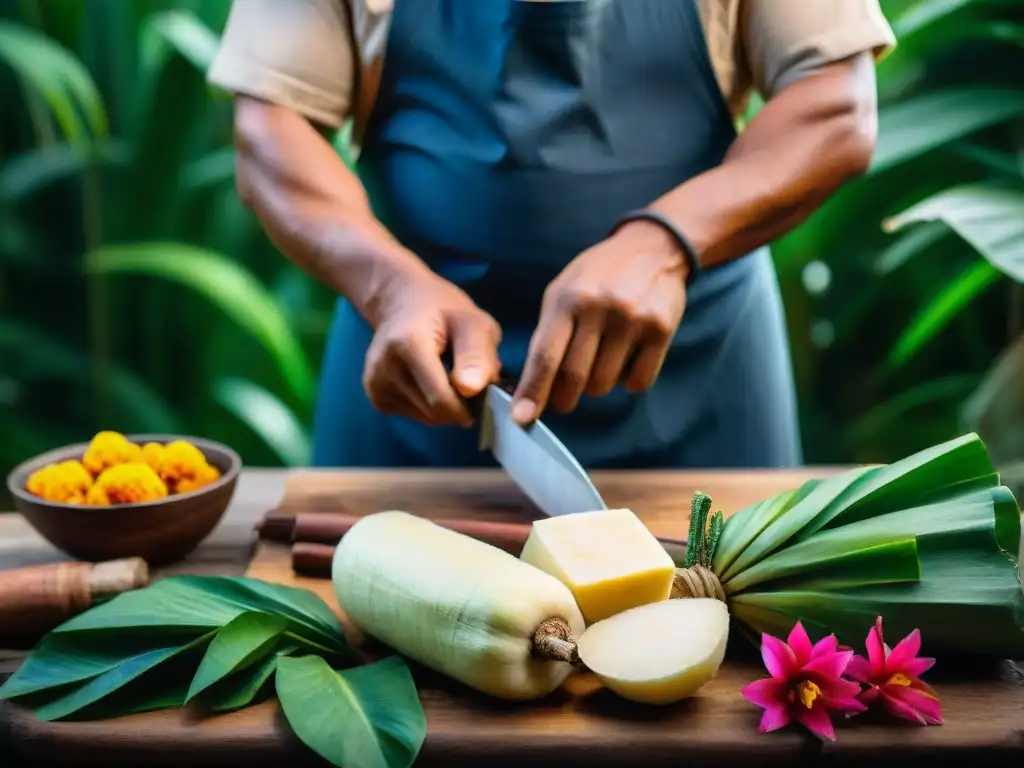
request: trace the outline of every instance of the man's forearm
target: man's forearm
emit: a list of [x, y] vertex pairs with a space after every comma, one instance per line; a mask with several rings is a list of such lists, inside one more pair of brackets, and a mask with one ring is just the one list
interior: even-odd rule
[[412, 269], [428, 269], [416, 256], [402, 246], [374, 217], [366, 194], [358, 178], [345, 166], [332, 147], [301, 115], [286, 109], [240, 96], [236, 104], [237, 187], [242, 200], [257, 214], [273, 243], [298, 266], [353, 302], [357, 310], [372, 324], [376, 325], [379, 298], [390, 281]]
[[877, 126], [874, 67], [870, 53], [832, 66], [790, 85], [768, 103], [733, 144], [722, 165], [696, 177], [656, 201], [651, 207], [672, 219], [695, 245], [704, 266], [713, 266], [744, 255], [781, 236], [807, 218], [839, 185], [867, 171], [874, 148]]

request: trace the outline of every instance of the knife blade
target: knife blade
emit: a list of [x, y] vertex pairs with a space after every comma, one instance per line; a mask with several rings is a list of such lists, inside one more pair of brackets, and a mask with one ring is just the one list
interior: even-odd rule
[[571, 453], [541, 421], [537, 421], [525, 429], [511, 419], [511, 395], [498, 385], [490, 385], [485, 392], [481, 409], [480, 450], [489, 450], [510, 477], [540, 510], [549, 517], [608, 508], [585, 471]]

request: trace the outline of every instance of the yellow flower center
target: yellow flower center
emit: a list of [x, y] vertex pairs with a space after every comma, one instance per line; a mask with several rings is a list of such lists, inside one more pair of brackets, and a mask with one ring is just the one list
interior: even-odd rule
[[804, 681], [798, 688], [798, 696], [800, 701], [807, 709], [811, 709], [813, 703], [821, 693], [820, 689], [815, 683], [808, 681]]
[[910, 686], [912, 682], [908, 676], [898, 673], [892, 676], [888, 681], [889, 684], [900, 686]]

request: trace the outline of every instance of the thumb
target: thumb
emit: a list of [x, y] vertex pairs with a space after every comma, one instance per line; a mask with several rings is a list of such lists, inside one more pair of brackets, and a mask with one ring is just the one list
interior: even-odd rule
[[453, 357], [452, 381], [459, 394], [466, 398], [474, 397], [498, 377], [500, 370], [500, 361], [498, 355], [498, 345], [501, 335], [497, 324], [488, 316], [484, 322], [477, 319], [463, 319], [454, 323], [451, 329], [451, 337]]

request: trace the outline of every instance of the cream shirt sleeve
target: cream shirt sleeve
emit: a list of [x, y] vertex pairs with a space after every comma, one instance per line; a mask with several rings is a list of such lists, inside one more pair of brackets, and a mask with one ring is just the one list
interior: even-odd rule
[[296, 111], [314, 122], [330, 128], [339, 128], [347, 117], [352, 104], [356, 63], [345, 0], [234, 0], [218, 52], [208, 74], [209, 83], [233, 93], [255, 97]]
[[876, 0], [740, 0], [740, 33], [754, 87], [767, 99], [794, 81], [828, 64], [868, 51], [880, 57], [895, 45], [895, 37]]

